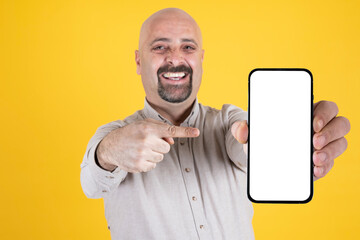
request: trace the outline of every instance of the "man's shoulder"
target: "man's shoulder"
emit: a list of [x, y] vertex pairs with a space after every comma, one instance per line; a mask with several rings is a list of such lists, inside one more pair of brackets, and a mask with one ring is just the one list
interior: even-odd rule
[[199, 102], [199, 107], [201, 111], [201, 112], [205, 113], [216, 114], [228, 114], [231, 112], [245, 112], [244, 110], [239, 107], [236, 106], [232, 104], [223, 104], [221, 108], [222, 109], [212, 107], [210, 106], [204, 105], [200, 103]]
[[143, 109], [137, 111], [131, 115], [123, 119], [113, 120], [115, 121], [109, 122], [101, 126], [100, 128], [115, 127], [123, 127], [131, 123], [145, 119], [144, 112], [143, 114]]
[[129, 116], [124, 119], [123, 122], [125, 125], [138, 121], [144, 120], [146, 118], [144, 113], [144, 109], [143, 109], [136, 111], [136, 112]]
[[205, 121], [208, 121], [223, 125], [225, 130], [227, 130], [229, 126], [230, 126], [236, 121], [242, 120], [246, 120], [248, 119], [247, 112], [236, 106], [232, 104], [223, 104], [221, 108], [222, 109], [218, 109], [213, 107], [203, 105], [199, 103], [199, 106], [202, 117]]

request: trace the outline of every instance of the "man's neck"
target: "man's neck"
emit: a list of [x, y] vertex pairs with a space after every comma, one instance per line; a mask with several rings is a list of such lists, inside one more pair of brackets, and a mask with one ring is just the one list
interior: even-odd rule
[[157, 105], [147, 99], [148, 102], [154, 110], [156, 110], [159, 114], [167, 119], [172, 122], [175, 126], [179, 126], [189, 115], [190, 114], [194, 104], [195, 100], [191, 102], [185, 102], [177, 104], [173, 104], [171, 103], [161, 106]]

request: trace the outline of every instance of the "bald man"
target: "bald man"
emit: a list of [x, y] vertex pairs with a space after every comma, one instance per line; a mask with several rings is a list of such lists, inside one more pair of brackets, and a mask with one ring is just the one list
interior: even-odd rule
[[[196, 96], [201, 82], [204, 53], [200, 28], [192, 17], [182, 10], [170, 8], [156, 12], [143, 23], [140, 33], [139, 48], [135, 53], [137, 72], [141, 76], [146, 95], [145, 107], [123, 120], [118, 120], [100, 127], [89, 142], [81, 167], [81, 185], [88, 198], [104, 198], [105, 214], [112, 239], [247, 239], [253, 239], [254, 235], [252, 226], [253, 208], [246, 195], [246, 144], [248, 135], [247, 120], [247, 113], [236, 106], [226, 104], [219, 110], [198, 103]], [[322, 101], [314, 104], [314, 170], [315, 180], [326, 175], [333, 165], [334, 159], [345, 151], [347, 142], [344, 136], [350, 129], [349, 121], [343, 117], [336, 117], [338, 109], [334, 102]]]

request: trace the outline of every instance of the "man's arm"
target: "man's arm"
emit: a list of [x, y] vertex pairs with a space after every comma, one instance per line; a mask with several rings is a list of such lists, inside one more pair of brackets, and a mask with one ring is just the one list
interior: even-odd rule
[[246, 153], [247, 149], [245, 149], [246, 144], [239, 143], [237, 139], [233, 135], [231, 127], [236, 123], [245, 122], [246, 124], [248, 117], [247, 112], [242, 110], [242, 109], [230, 104], [224, 104], [221, 111], [225, 129], [225, 144], [227, 153], [229, 157], [234, 164], [243, 171], [247, 173], [247, 157]]
[[114, 189], [122, 182], [128, 173], [136, 173], [149, 171], [156, 167], [156, 164], [162, 161], [166, 153], [170, 151], [170, 147], [174, 142], [173, 137], [199, 137], [199, 130], [195, 128], [174, 126], [152, 119], [145, 119], [147, 120], [138, 121], [125, 125], [119, 121], [111, 123], [99, 128], [89, 143], [81, 167], [81, 182], [83, 190], [88, 198], [101, 198]]
[[101, 198], [103, 197], [114, 188], [116, 187], [123, 181], [127, 174], [127, 172], [118, 168], [113, 171], [109, 171], [99, 166], [98, 159], [96, 155], [97, 150], [100, 143], [110, 132], [119, 128], [123, 126], [123, 123], [120, 121], [115, 121], [98, 128], [94, 136], [90, 140], [87, 147], [81, 166], [81, 172], [80, 176], [82, 188], [85, 194], [89, 198]]

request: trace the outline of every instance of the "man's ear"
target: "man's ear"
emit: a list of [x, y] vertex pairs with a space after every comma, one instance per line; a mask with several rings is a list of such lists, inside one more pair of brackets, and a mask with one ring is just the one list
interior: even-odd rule
[[136, 71], [138, 75], [141, 75], [141, 71], [140, 58], [140, 54], [138, 50], [135, 50], [135, 58], [136, 64], [137, 66]]
[[201, 62], [203, 62], [204, 58], [204, 49], [202, 49]]

